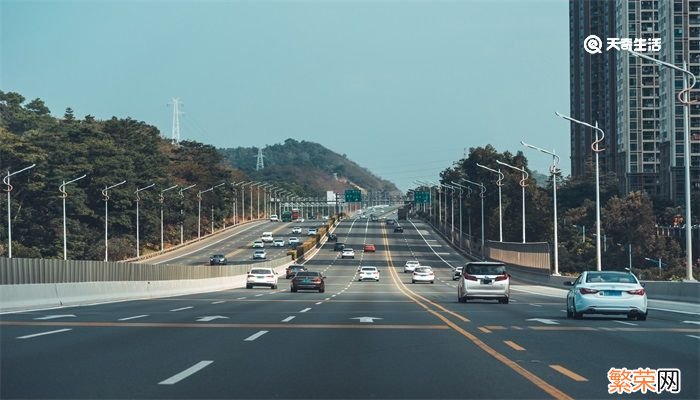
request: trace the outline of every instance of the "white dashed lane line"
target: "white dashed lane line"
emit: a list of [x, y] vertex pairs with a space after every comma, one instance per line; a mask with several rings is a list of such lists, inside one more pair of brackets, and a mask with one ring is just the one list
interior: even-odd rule
[[293, 318], [294, 320], [295, 316], [290, 316], [286, 318], [281, 321], [282, 322], [290, 322]]
[[301, 309], [300, 313], [304, 313], [312, 309], [310, 308], [306, 308], [302, 310]]
[[225, 302], [223, 301], [218, 301], [210, 303], [214, 305], [215, 304], [220, 304]]
[[266, 331], [262, 330], [264, 331], [260, 331], [250, 336], [243, 341], [254, 341], [265, 334], [269, 332], [270, 331]]
[[175, 384], [201, 370], [214, 362], [212, 361], [200, 361], [200, 362], [185, 370], [163, 381], [159, 382], [160, 385], [171, 385]]
[[117, 320], [119, 321], [124, 321], [136, 319], [147, 317], [149, 316], [147, 315], [139, 315], [135, 316], [127, 317], [119, 319]]
[[73, 329], [62, 329], [51, 331], [44, 332], [33, 334], [17, 337], [17, 339], [27, 339], [41, 336], [70, 331]]
[[169, 310], [172, 312], [182, 311], [184, 310], [191, 309], [194, 307], [192, 306], [187, 306], [189, 307], [185, 307]]

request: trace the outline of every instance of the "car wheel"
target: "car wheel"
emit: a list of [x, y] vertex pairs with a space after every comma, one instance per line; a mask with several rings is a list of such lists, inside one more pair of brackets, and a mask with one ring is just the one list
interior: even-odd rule
[[324, 293], [325, 291], [325, 289], [319, 289], [319, 293]]
[[583, 319], [583, 313], [579, 312], [577, 312], [575, 304], [575, 301], [573, 304], [572, 302], [573, 314], [574, 319]]
[[643, 314], [638, 314], [637, 316], [637, 320], [644, 321], [647, 319], [648, 311]]
[[412, 284], [415, 284], [415, 280], [412, 280]]
[[509, 299], [508, 297], [504, 297], [506, 298], [499, 299], [499, 303], [502, 304], [507, 304], [509, 303]]
[[573, 313], [570, 308], [569, 305], [569, 304], [567, 300], [566, 313], [567, 318], [573, 318]]
[[293, 293], [297, 292], [297, 289], [293, 287], [291, 288], [291, 292], [295, 292]]
[[464, 303], [467, 301], [465, 301], [466, 299], [458, 294], [458, 302], [460, 303]]
[[434, 284], [434, 281], [429, 282], [432, 284]]
[[246, 285], [246, 289], [251, 289], [252, 287], [252, 285]]
[[275, 290], [273, 289], [277, 289], [277, 285], [273, 285], [272, 284], [271, 289]]

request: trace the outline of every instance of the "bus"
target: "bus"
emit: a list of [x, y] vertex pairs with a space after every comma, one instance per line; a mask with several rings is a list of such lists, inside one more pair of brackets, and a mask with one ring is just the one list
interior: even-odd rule
[[295, 208], [291, 210], [291, 218], [294, 222], [294, 220], [298, 220], [300, 217], [300, 210]]

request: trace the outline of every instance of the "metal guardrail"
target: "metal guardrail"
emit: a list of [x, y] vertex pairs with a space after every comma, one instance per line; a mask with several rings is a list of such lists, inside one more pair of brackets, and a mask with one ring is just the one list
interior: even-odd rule
[[267, 261], [250, 264], [240, 265], [211, 266], [205, 265], [168, 265], [138, 264], [118, 262], [87, 261], [48, 259], [0, 258], [0, 285], [63, 283], [91, 282], [130, 281], [152, 281], [175, 280], [202, 279], [234, 276], [244, 274], [252, 268], [261, 267], [276, 268], [290, 261], [288, 257], [284, 257]]

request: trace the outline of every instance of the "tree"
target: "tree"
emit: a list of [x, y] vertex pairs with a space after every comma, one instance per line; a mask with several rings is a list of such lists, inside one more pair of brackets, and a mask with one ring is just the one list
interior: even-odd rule
[[64, 114], [64, 122], [68, 122], [69, 123], [74, 121], [75, 120], [74, 113], [72, 109], [73, 108], [67, 107]]
[[36, 98], [26, 105], [26, 109], [39, 115], [47, 115], [51, 114], [49, 109], [41, 99], [37, 98]]

